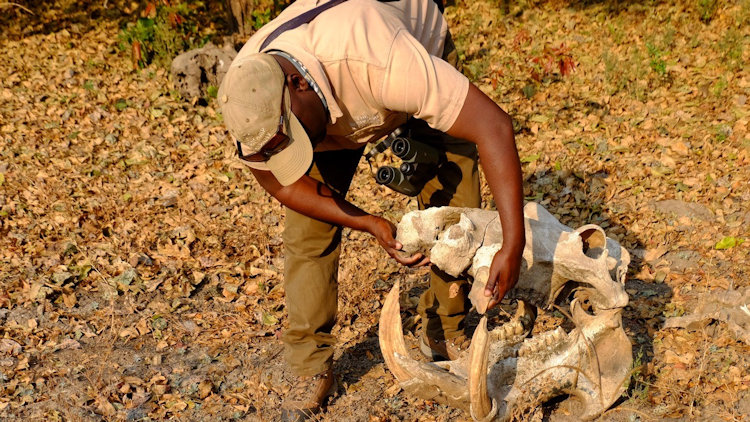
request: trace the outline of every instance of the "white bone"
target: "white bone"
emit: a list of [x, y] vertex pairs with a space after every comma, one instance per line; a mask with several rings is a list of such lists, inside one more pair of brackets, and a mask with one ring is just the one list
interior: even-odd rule
[[[624, 283], [630, 258], [628, 252], [596, 225], [586, 225], [576, 230], [563, 225], [538, 204], [530, 203], [524, 207], [526, 239], [520, 280], [512, 293], [536, 306], [550, 305], [570, 280], [581, 285], [594, 313], [585, 312], [577, 298], [570, 303], [570, 315], [576, 327], [568, 334], [561, 327], [525, 340], [535, 316], [527, 305], [519, 301], [519, 309], [512, 320], [490, 332], [485, 359], [471, 358], [465, 354], [457, 359], [437, 366], [417, 362], [402, 353], [405, 349], [399, 318], [397, 284], [386, 302], [381, 319], [381, 346], [387, 366], [395, 373], [405, 392], [470, 410], [475, 419], [495, 418], [504, 420], [530, 406], [537, 406], [563, 392], [578, 400], [581, 410], [578, 418], [588, 420], [601, 415], [621, 394], [632, 363], [631, 344], [622, 327], [621, 314], [628, 301]], [[479, 312], [484, 312], [489, 299], [483, 295], [493, 257], [502, 246], [502, 230], [496, 211], [443, 207], [408, 213], [399, 224], [397, 239], [403, 244], [405, 253], [421, 252], [430, 256], [432, 263], [450, 274], [457, 275], [464, 271], [474, 278], [470, 298]], [[486, 393], [474, 394], [474, 405], [464, 390], [480, 392], [477, 374], [487, 374]], [[492, 410], [487, 413], [489, 408], [487, 398], [492, 402]], [[472, 361], [483, 368], [471, 367]]]
[[[623, 308], [629, 302], [624, 287], [624, 279], [630, 259], [628, 252], [612, 239], [606, 237], [602, 229], [594, 225], [587, 225], [575, 230], [563, 225], [541, 206], [535, 203], [528, 203], [524, 208], [526, 244], [523, 254], [522, 270], [516, 289], [522, 291], [543, 292], [549, 302], [553, 301], [567, 282], [571, 280], [591, 286], [596, 293], [592, 298], [601, 309]], [[399, 223], [397, 239], [404, 245], [404, 252], [409, 253], [419, 252], [428, 253], [433, 264], [454, 276], [468, 268], [468, 274], [475, 278], [469, 297], [479, 312], [483, 313], [490, 298], [483, 295], [493, 257], [502, 245], [502, 227], [495, 211], [462, 208], [442, 207], [407, 213]]]

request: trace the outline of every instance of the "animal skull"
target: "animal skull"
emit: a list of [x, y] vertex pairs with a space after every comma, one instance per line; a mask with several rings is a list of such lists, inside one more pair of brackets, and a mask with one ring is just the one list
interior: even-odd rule
[[[538, 204], [528, 203], [524, 209], [526, 238], [521, 275], [518, 283], [510, 295], [523, 299], [535, 306], [550, 306], [571, 282], [581, 288], [570, 304], [570, 312], [575, 328], [568, 333], [561, 327], [528, 339], [536, 310], [520, 299], [516, 316], [504, 325], [488, 331], [485, 316], [475, 331], [470, 350], [456, 360], [432, 363], [417, 362], [408, 356], [402, 332], [398, 301], [399, 287], [398, 282], [389, 294], [382, 310], [380, 325], [380, 345], [387, 365], [405, 391], [467, 410], [475, 420], [507, 419], [515, 413], [567, 393], [578, 405], [579, 417], [590, 420], [605, 411], [621, 394], [632, 363], [631, 344], [622, 327], [621, 314], [629, 299], [623, 287], [630, 254], [615, 241], [607, 238], [600, 227], [590, 224], [574, 230], [562, 224]], [[493, 255], [502, 246], [502, 233], [497, 212], [477, 209], [443, 207], [408, 213], [398, 225], [398, 238], [407, 253], [421, 252], [429, 255], [433, 264], [455, 277], [466, 271], [475, 278], [469, 297], [480, 313], [484, 313], [488, 301], [483, 293]], [[584, 310], [581, 303], [584, 299], [589, 301], [593, 314]]]

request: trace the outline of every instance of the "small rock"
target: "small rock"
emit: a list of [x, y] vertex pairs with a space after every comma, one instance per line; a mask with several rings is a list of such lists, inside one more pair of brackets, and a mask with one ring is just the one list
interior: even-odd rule
[[670, 271], [683, 272], [687, 269], [697, 267], [700, 256], [697, 252], [690, 250], [683, 250], [679, 251], [672, 251], [667, 253], [663, 258], [667, 260], [670, 264]]
[[177, 199], [179, 195], [179, 190], [173, 189], [168, 191], [162, 196], [160, 200], [162, 204], [162, 206], [166, 208], [175, 206], [177, 203]]
[[69, 349], [74, 350], [81, 349], [81, 344], [77, 341], [76, 340], [67, 338], [68, 339], [65, 339], [60, 343], [56, 346], [56, 350], [65, 350]]
[[176, 88], [185, 99], [191, 99], [205, 96], [208, 92], [209, 87], [219, 87], [223, 78], [237, 54], [233, 49], [220, 48], [208, 42], [204, 47], [183, 53], [174, 58], [171, 65], [171, 74]]
[[5, 354], [9, 354], [13, 356], [20, 354], [22, 350], [22, 346], [17, 342], [11, 339], [2, 339], [0, 342], [0, 353]]
[[655, 201], [650, 204], [653, 209], [664, 214], [673, 214], [679, 217], [687, 217], [705, 221], [710, 221], [714, 219], [714, 215], [709, 208], [702, 204], [686, 202], [678, 200], [665, 200], [661, 201]]
[[140, 407], [136, 407], [136, 408], [128, 410], [126, 416], [126, 420], [129, 421], [134, 421], [145, 420], [148, 415], [146, 411]]
[[133, 268], [129, 268], [113, 279], [119, 287], [129, 286], [137, 277], [137, 271]]
[[196, 323], [190, 320], [185, 320], [181, 322], [182, 325], [185, 329], [187, 331], [191, 334], [195, 333], [199, 328]]
[[277, 225], [279, 222], [279, 218], [276, 214], [272, 213], [267, 213], [261, 217], [261, 220], [263, 224], [268, 226]]
[[143, 253], [142, 253], [138, 256], [137, 263], [139, 265], [152, 266], [153, 262], [151, 258], [147, 255]]
[[61, 285], [65, 283], [65, 282], [73, 277], [73, 274], [70, 273], [66, 271], [59, 271], [61, 272], [57, 272], [52, 275], [52, 279], [53, 283], [57, 285]]

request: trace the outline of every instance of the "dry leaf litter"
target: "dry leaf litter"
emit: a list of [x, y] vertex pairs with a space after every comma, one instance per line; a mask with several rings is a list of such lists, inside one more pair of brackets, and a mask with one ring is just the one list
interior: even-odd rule
[[[11, 420], [229, 420], [273, 420], [292, 379], [284, 367], [279, 334], [284, 324], [282, 208], [255, 183], [247, 169], [236, 161], [216, 104], [176, 99], [167, 71], [154, 66], [135, 72], [128, 56], [117, 49], [118, 22], [108, 12], [132, 13], [138, 5], [56, 1], [32, 16], [17, 8], [5, 8], [0, 39], [4, 54], [0, 67], [0, 418]], [[632, 299], [624, 317], [638, 363], [627, 395], [602, 420], [659, 420], [676, 416], [701, 420], [746, 420], [750, 411], [750, 349], [718, 320], [696, 330], [662, 327], [666, 318], [691, 314], [710, 292], [747, 288], [750, 271], [750, 149], [749, 118], [750, 1], [717, 0], [710, 20], [701, 19], [705, 2], [532, 1], [501, 3], [478, 0], [447, 9], [467, 75], [514, 117], [527, 199], [540, 202], [567, 225], [599, 224], [635, 256], [627, 287]], [[426, 272], [401, 268], [366, 234], [344, 230], [336, 366], [343, 384], [322, 420], [468, 420], [468, 414], [402, 395], [384, 365], [377, 346], [376, 327], [383, 296], [395, 279], [406, 287], [401, 306], [413, 326], [417, 297], [426, 284]], [[368, 167], [362, 162], [349, 196], [355, 204], [394, 221], [417, 204], [373, 183]], [[566, 420], [567, 411], [553, 404], [525, 415], [525, 420]], [[543, 311], [537, 331], [562, 322], [559, 312]], [[485, 189], [486, 207], [494, 205]]]

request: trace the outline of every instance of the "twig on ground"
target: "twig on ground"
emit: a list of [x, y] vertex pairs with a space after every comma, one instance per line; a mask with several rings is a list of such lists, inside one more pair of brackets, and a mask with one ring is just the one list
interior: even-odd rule
[[5, 3], [0, 3], [0, 9], [8, 7], [17, 7], [30, 14], [34, 15], [34, 13], [29, 9], [17, 3], [9, 2], [3, 2]]

